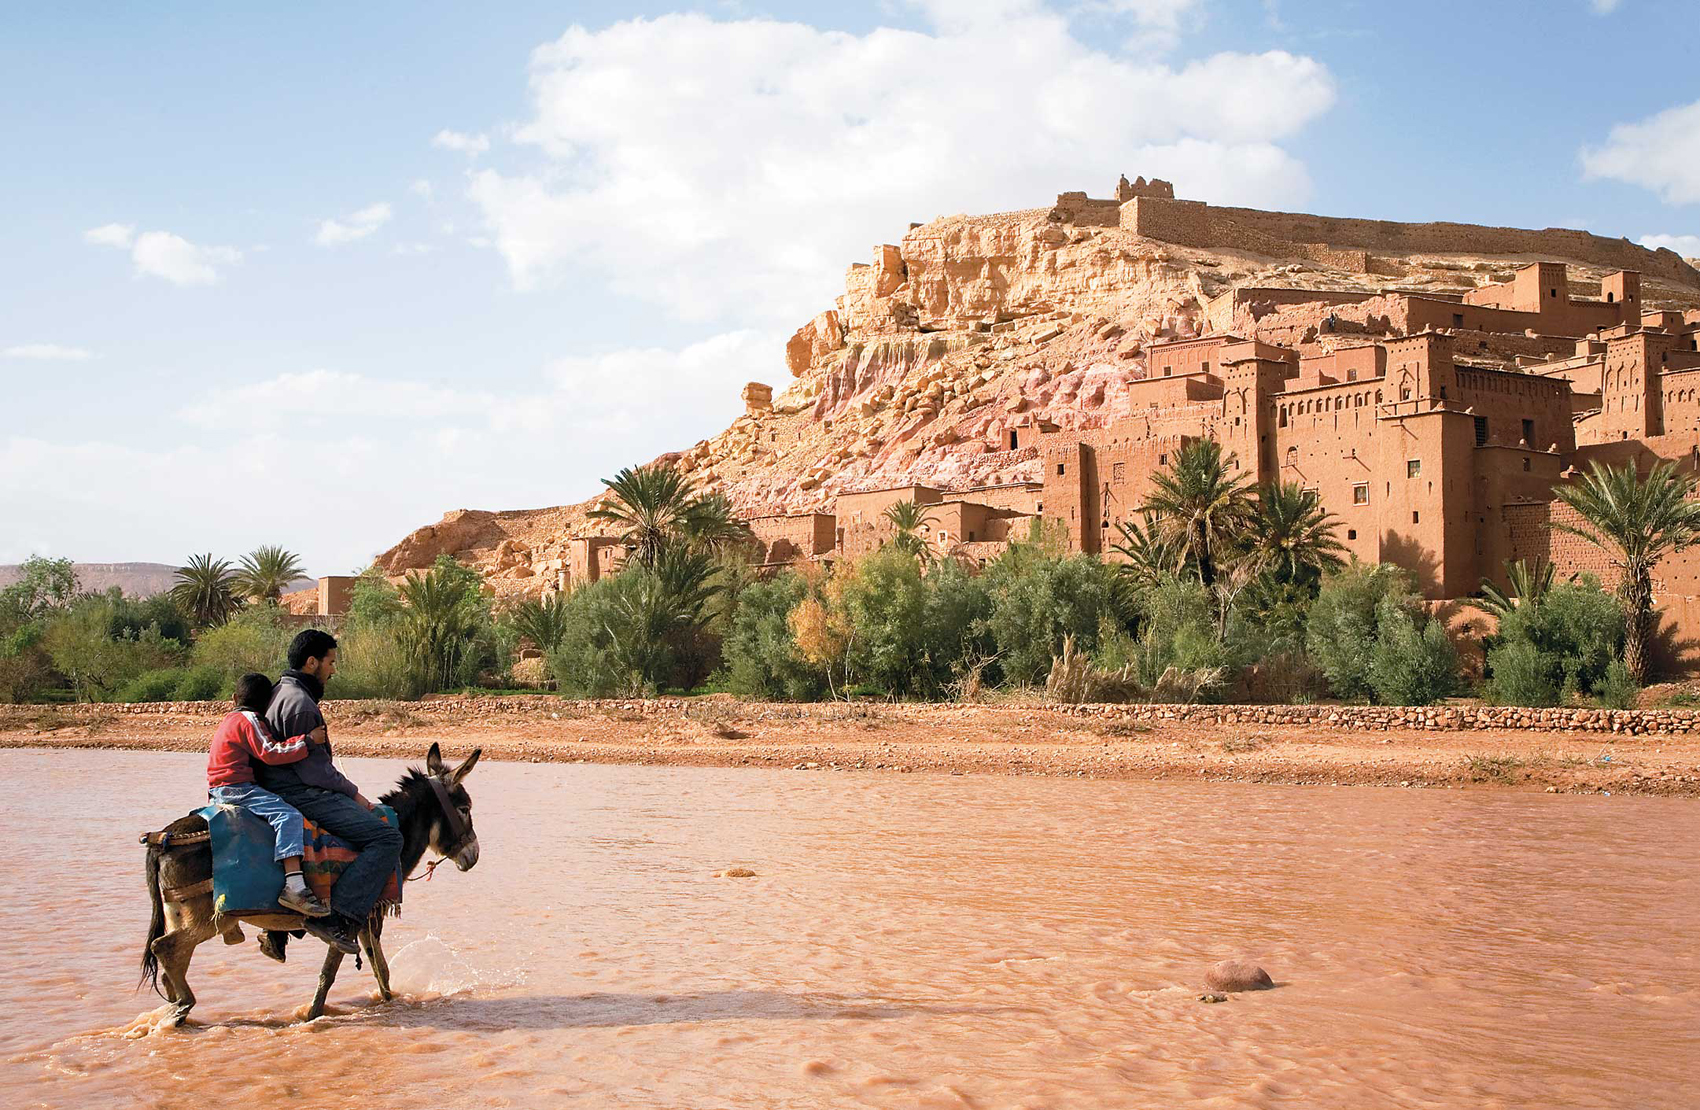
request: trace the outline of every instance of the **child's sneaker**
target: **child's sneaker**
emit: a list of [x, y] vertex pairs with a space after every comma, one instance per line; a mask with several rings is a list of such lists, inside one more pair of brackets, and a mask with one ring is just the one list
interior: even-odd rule
[[286, 909], [299, 913], [308, 918], [317, 918], [327, 916], [332, 912], [330, 907], [321, 902], [308, 888], [293, 889], [287, 884], [277, 899], [279, 905]]

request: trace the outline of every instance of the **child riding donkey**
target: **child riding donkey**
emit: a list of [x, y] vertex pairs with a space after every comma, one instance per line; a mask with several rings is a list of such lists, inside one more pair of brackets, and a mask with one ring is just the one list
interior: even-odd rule
[[275, 833], [275, 858], [283, 864], [286, 882], [277, 899], [280, 906], [312, 918], [324, 917], [331, 912], [306, 886], [301, 869], [304, 847], [304, 822], [300, 811], [256, 783], [255, 764], [284, 765], [305, 759], [311, 746], [326, 743], [326, 729], [321, 725], [307, 733], [277, 741], [263, 717], [273, 696], [273, 684], [264, 674], [243, 674], [236, 686], [235, 709], [220, 722], [211, 743], [207, 773], [211, 801], [248, 810], [271, 824]]

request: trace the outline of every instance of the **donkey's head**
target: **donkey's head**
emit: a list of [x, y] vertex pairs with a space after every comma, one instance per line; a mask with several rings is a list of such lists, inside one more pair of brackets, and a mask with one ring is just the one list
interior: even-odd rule
[[465, 871], [473, 867], [479, 859], [479, 845], [472, 821], [470, 797], [462, 783], [479, 759], [482, 749], [476, 749], [454, 769], [445, 768], [438, 744], [433, 743], [426, 757], [427, 782], [431, 785], [429, 793], [423, 800], [426, 812], [430, 814], [429, 847], [443, 857], [452, 859], [458, 870]]

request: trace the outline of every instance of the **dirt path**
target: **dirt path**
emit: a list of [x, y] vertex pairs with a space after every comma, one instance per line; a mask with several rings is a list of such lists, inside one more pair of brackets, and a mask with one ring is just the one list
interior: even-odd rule
[[[1069, 715], [1047, 707], [959, 705], [770, 705], [725, 700], [581, 704], [541, 697], [436, 703], [325, 703], [339, 755], [416, 757], [434, 740], [453, 753], [481, 746], [487, 758], [520, 761], [764, 767], [874, 771], [1022, 774], [1151, 780], [1177, 779], [1305, 784], [1507, 789], [1700, 796], [1700, 735], [1640, 737], [1579, 732], [1511, 730], [1429, 731], [1403, 729], [1369, 732], [1319, 726], [1231, 725], [1182, 722], [1143, 723]], [[221, 707], [205, 705], [131, 713], [89, 706], [71, 710], [0, 706], [0, 747], [62, 747], [203, 752]]]

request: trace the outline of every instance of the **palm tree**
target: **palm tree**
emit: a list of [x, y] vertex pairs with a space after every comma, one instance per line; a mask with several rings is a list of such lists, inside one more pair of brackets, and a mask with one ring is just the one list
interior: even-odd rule
[[1154, 490], [1144, 508], [1158, 517], [1161, 534], [1179, 544], [1185, 558], [1195, 564], [1201, 583], [1207, 587], [1214, 585], [1219, 558], [1230, 550], [1253, 513], [1247, 476], [1231, 474], [1217, 442], [1203, 438], [1189, 443], [1178, 452], [1170, 469], [1153, 475]]
[[1695, 489], [1694, 477], [1682, 474], [1673, 461], [1655, 464], [1643, 480], [1633, 461], [1612, 468], [1594, 461], [1588, 473], [1555, 490], [1555, 496], [1578, 514], [1581, 522], [1553, 521], [1553, 527], [1588, 541], [1606, 552], [1622, 576], [1618, 591], [1626, 612], [1624, 663], [1637, 682], [1644, 680], [1653, 625], [1652, 569], [1661, 559], [1700, 543], [1700, 504], [1691, 499]]
[[912, 555], [925, 555], [927, 548], [925, 540], [918, 533], [932, 518], [931, 508], [920, 505], [912, 499], [895, 503], [887, 508], [882, 515], [892, 525], [895, 535], [886, 542]]
[[684, 509], [681, 531], [682, 537], [692, 549], [717, 554], [730, 552], [752, 543], [754, 538], [747, 524], [737, 518], [728, 499], [722, 493], [714, 493], [693, 499]]
[[1125, 560], [1116, 567], [1119, 574], [1143, 589], [1154, 586], [1179, 570], [1184, 558], [1184, 552], [1176, 537], [1166, 534], [1159, 515], [1148, 509], [1141, 513], [1141, 521], [1123, 521], [1116, 526], [1121, 541], [1113, 545], [1113, 550]]
[[645, 565], [652, 565], [662, 548], [671, 540], [688, 534], [692, 514], [701, 512], [701, 499], [694, 497], [694, 485], [681, 471], [669, 465], [653, 465], [648, 467], [623, 469], [612, 479], [603, 480], [611, 495], [587, 515], [591, 518], [608, 521], [621, 529], [623, 541], [636, 560]]
[[240, 605], [234, 588], [235, 573], [227, 560], [215, 560], [210, 553], [191, 556], [187, 563], [175, 571], [175, 583], [170, 592], [172, 598], [187, 611], [198, 628], [224, 624]]
[[1267, 566], [1291, 580], [1307, 577], [1321, 578], [1321, 573], [1341, 568], [1346, 549], [1334, 535], [1339, 519], [1321, 506], [1318, 494], [1295, 483], [1272, 482], [1261, 488], [1257, 499], [1252, 540], [1254, 548], [1261, 553]]
[[1538, 557], [1531, 563], [1521, 559], [1504, 563], [1509, 590], [1502, 590], [1490, 580], [1484, 578], [1479, 591], [1481, 599], [1475, 602], [1476, 607], [1502, 621], [1521, 606], [1533, 607], [1541, 603], [1553, 587], [1556, 567], [1551, 563]]
[[267, 545], [259, 548], [240, 560], [240, 567], [235, 576], [235, 586], [240, 593], [256, 602], [276, 603], [284, 590], [292, 583], [306, 575], [298, 556], [277, 545]]
[[422, 692], [442, 691], [460, 685], [460, 670], [477, 629], [477, 614], [463, 580], [444, 567], [437, 567], [428, 572], [410, 575], [397, 587], [402, 604], [401, 616], [407, 633], [405, 640], [413, 655], [413, 666], [417, 684]]
[[620, 670], [633, 681], [633, 693], [644, 687], [662, 688], [671, 679], [680, 648], [707, 623], [709, 603], [722, 588], [714, 582], [715, 566], [712, 557], [703, 552], [688, 551], [676, 545], [663, 548], [651, 565], [640, 564], [621, 574], [605, 625], [612, 656]]
[[531, 641], [536, 648], [545, 653], [552, 652], [560, 643], [566, 632], [567, 594], [556, 594], [539, 600], [527, 599], [513, 606], [507, 614], [507, 622], [520, 636]]

